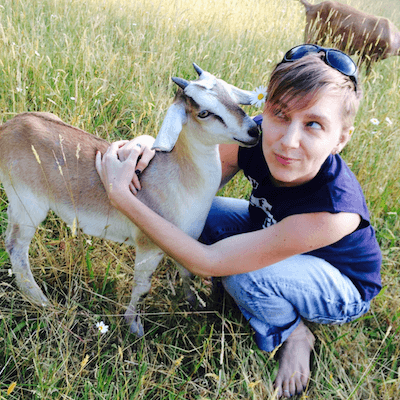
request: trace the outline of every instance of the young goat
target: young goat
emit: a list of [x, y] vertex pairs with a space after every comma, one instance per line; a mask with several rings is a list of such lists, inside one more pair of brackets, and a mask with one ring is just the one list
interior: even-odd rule
[[[111, 206], [95, 168], [95, 156], [97, 149], [104, 153], [108, 146], [106, 141], [64, 123], [58, 118], [49, 113], [22, 113], [0, 127], [0, 178], [8, 198], [8, 224], [5, 241], [18, 287], [31, 302], [45, 306], [49, 301], [36, 283], [30, 269], [28, 257], [29, 246], [37, 227], [45, 218], [50, 209], [71, 226], [78, 226], [86, 234], [136, 246], [136, 254], [132, 297], [125, 316], [132, 332], [140, 336], [144, 333], [137, 307], [139, 301], [150, 289], [150, 279], [164, 253], [124, 216]], [[251, 146], [257, 144], [259, 133], [256, 123], [237, 105], [251, 103], [251, 94], [226, 83], [194, 65], [199, 77], [196, 81], [188, 81], [178, 78], [171, 78], [180, 88], [166, 115], [154, 145], [159, 151], [141, 176], [142, 189], [137, 196], [145, 203], [193, 237], [198, 238], [202, 230], [213, 199], [221, 183], [221, 170], [218, 143], [236, 143], [243, 146]], [[190, 273], [180, 266], [185, 293], [189, 297], [194, 297], [190, 290]]]
[[365, 62], [367, 73], [370, 73], [370, 68], [372, 63], [378, 60], [387, 58], [392, 55], [400, 55], [400, 32], [392, 22], [386, 18], [370, 15], [356, 9], [345, 4], [333, 1], [324, 1], [314, 5], [305, 0], [299, 0], [305, 7], [306, 15], [305, 42], [323, 44], [326, 40], [339, 49], [350, 54], [359, 54], [359, 65]]

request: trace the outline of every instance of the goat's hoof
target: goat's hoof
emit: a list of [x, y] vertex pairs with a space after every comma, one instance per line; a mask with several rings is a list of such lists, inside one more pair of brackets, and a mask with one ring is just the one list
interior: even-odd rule
[[144, 334], [144, 330], [139, 314], [135, 313], [133, 313], [128, 309], [126, 313], [125, 314], [125, 319], [128, 324], [130, 328], [130, 332], [141, 338]]
[[30, 273], [22, 271], [16, 270], [18, 271], [13, 271], [15, 278], [15, 282], [17, 286], [22, 293], [31, 303], [44, 307], [49, 305], [50, 303], [49, 301], [35, 281], [33, 277]]
[[186, 292], [185, 295], [186, 300], [189, 304], [192, 309], [197, 310], [199, 311], [204, 310], [208, 307], [207, 306], [206, 302], [202, 299], [198, 293], [191, 290], [191, 291]]
[[138, 337], [143, 337], [144, 335], [144, 329], [142, 324], [141, 323], [140, 318], [141, 317], [137, 316], [134, 321], [130, 324], [130, 332], [134, 334]]
[[45, 296], [40, 288], [36, 285], [37, 286], [28, 286], [21, 288], [20, 289], [22, 293], [26, 296], [29, 301], [37, 305], [44, 307], [48, 306], [50, 303], [46, 296]]

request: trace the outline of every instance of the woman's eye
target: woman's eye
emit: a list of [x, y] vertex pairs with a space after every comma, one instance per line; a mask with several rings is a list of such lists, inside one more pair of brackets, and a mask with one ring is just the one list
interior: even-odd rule
[[319, 123], [315, 121], [310, 121], [312, 122], [307, 123], [307, 126], [313, 129], [322, 129], [322, 127]]
[[204, 110], [198, 113], [198, 117], [203, 119], [209, 116], [210, 114], [211, 116], [211, 112], [208, 111], [208, 110]]

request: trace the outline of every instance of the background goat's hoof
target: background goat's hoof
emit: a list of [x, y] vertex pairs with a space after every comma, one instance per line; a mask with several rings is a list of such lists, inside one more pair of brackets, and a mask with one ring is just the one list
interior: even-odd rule
[[130, 328], [130, 332], [136, 335], [136, 336], [141, 337], [144, 335], [144, 329], [139, 315], [136, 311], [132, 311], [129, 306], [128, 309], [125, 313], [125, 319]]

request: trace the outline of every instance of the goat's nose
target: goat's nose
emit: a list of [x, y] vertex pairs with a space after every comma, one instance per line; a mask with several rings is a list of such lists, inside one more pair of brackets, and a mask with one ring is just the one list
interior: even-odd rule
[[258, 138], [260, 136], [261, 132], [261, 126], [257, 125], [256, 125], [249, 129], [248, 133], [250, 137], [254, 138]]

